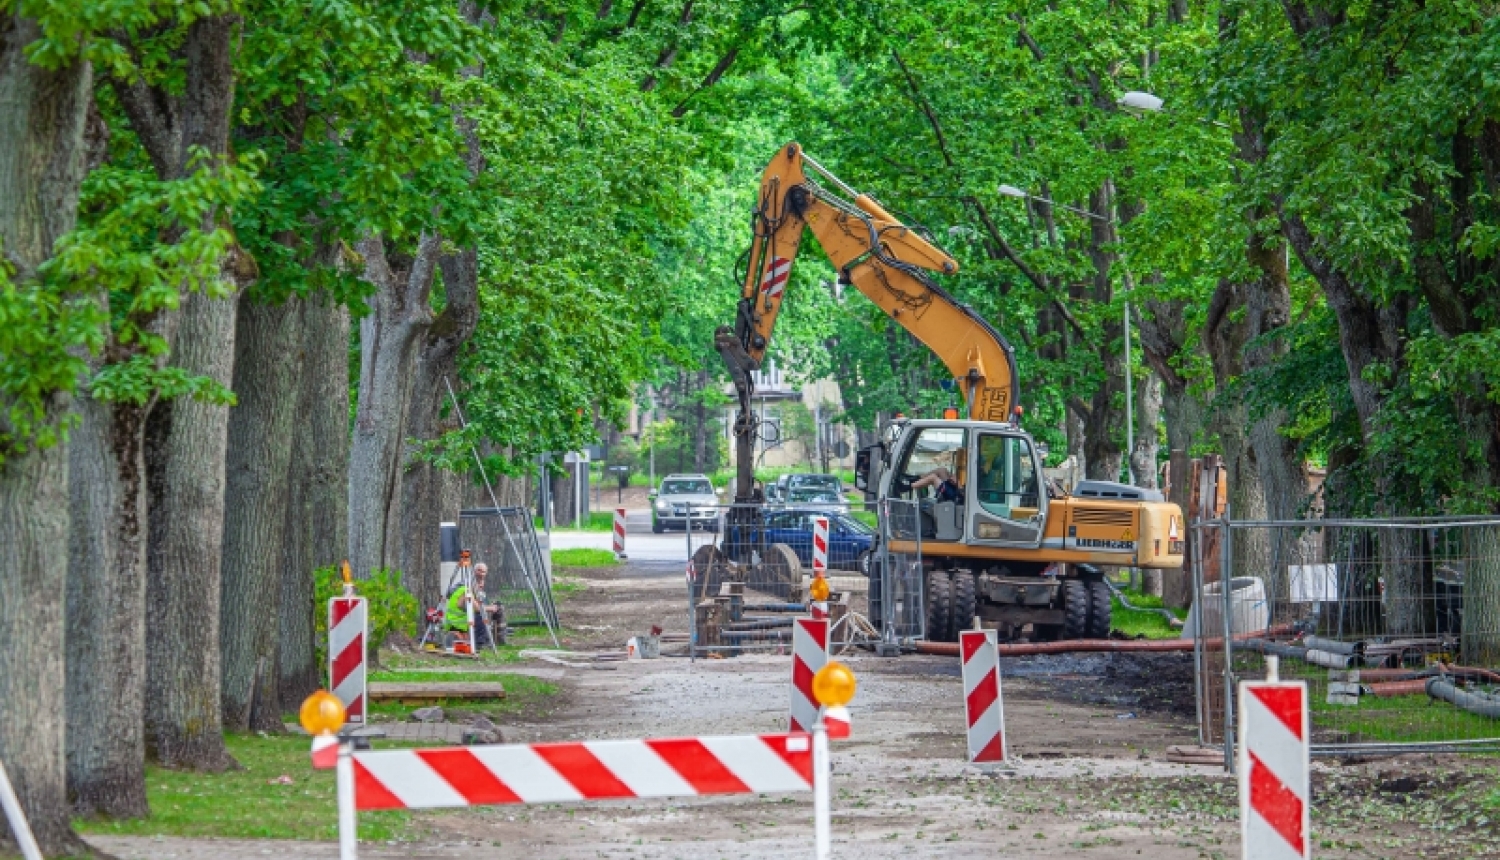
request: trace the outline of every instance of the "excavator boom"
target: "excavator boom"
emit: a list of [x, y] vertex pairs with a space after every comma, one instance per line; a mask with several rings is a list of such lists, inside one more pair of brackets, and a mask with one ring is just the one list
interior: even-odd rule
[[[755, 217], [755, 232], [733, 329], [721, 328], [715, 338], [739, 394], [736, 503], [758, 502], [752, 486], [755, 420], [750, 401], [754, 389], [751, 373], [762, 366], [806, 227], [810, 228], [843, 283], [851, 284], [937, 355], [957, 380], [971, 419], [1004, 422], [1012, 419], [1017, 397], [1014, 354], [1006, 340], [979, 315], [940, 288], [927, 272], [956, 273], [959, 265], [952, 257], [891, 215], [873, 198], [848, 186], [812, 160], [794, 141], [781, 149], [763, 174]], [[809, 178], [810, 170], [838, 190], [836, 194]]]

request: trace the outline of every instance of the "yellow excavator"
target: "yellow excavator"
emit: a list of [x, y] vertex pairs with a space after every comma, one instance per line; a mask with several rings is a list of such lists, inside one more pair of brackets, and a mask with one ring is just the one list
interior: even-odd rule
[[904, 586], [884, 600], [879, 565], [870, 571], [871, 620], [879, 625], [897, 616], [881, 604], [901, 602], [904, 613], [919, 605], [919, 624], [904, 626], [905, 636], [950, 642], [977, 617], [995, 626], [1003, 638], [1103, 638], [1109, 636], [1111, 595], [1100, 568], [1107, 566], [1171, 569], [1183, 565], [1183, 512], [1156, 492], [1109, 481], [1082, 481], [1067, 493], [1043, 474], [1044, 453], [1021, 425], [1013, 349], [983, 318], [945, 292], [928, 273], [955, 274], [959, 265], [950, 255], [902, 223], [870, 196], [849, 187], [791, 142], [780, 150], [764, 171], [754, 218], [754, 234], [734, 327], [720, 327], [715, 340], [737, 390], [735, 506], [728, 515], [723, 549], [708, 547], [700, 564], [726, 569], [714, 577], [744, 578], [727, 569], [769, 564], [795, 567], [795, 557], [783, 548], [757, 546], [752, 537], [763, 534], [764, 496], [752, 477], [757, 426], [752, 371], [760, 369], [787, 292], [791, 269], [808, 227], [845, 284], [851, 284], [937, 355], [955, 378], [969, 417], [890, 422], [879, 444], [857, 452], [855, 486], [876, 498], [885, 563], [903, 566]]

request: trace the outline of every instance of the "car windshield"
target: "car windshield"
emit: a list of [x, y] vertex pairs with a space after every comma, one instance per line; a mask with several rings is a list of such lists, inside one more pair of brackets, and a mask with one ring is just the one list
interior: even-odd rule
[[713, 494], [712, 486], [707, 480], [695, 479], [682, 479], [678, 480], [667, 480], [663, 482], [661, 493], [667, 495]]
[[789, 478], [789, 486], [794, 487], [810, 487], [827, 489], [837, 492], [841, 487], [840, 479], [836, 476], [827, 475], [806, 474], [808, 475], [794, 475]]
[[874, 533], [873, 529], [864, 523], [851, 517], [840, 517], [839, 521], [845, 529], [851, 532], [863, 535], [870, 535]]
[[836, 493], [826, 490], [810, 488], [795, 488], [789, 491], [790, 502], [801, 503], [836, 504], [843, 502]]

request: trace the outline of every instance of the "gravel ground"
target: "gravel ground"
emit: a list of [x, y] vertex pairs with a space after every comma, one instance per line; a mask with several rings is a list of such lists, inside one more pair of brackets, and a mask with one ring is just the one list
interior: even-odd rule
[[[1108, 654], [1007, 659], [1003, 665], [1006, 724], [1013, 763], [983, 772], [964, 763], [963, 717], [957, 663], [953, 658], [849, 656], [860, 682], [852, 707], [854, 738], [834, 744], [834, 856], [843, 858], [994, 857], [1191, 859], [1239, 856], [1236, 785], [1218, 768], [1168, 763], [1165, 748], [1197, 741], [1188, 656]], [[416, 814], [409, 842], [361, 846], [365, 858], [474, 858], [524, 854], [540, 858], [774, 858], [809, 856], [812, 832], [810, 797], [801, 795], [486, 808]], [[562, 691], [544, 717], [505, 726], [507, 741], [530, 741], [765, 732], [784, 729], [789, 668], [787, 656], [767, 654], [697, 662], [672, 657], [595, 669], [564, 668], [556, 679]], [[1500, 855], [1500, 837], [1488, 818], [1500, 815], [1494, 759], [1406, 756], [1362, 763], [1315, 762], [1313, 832], [1319, 858], [1468, 858]], [[680, 632], [685, 618], [681, 572], [641, 566], [579, 573], [587, 587], [560, 607], [573, 649], [618, 648], [626, 636], [657, 623]], [[256, 858], [276, 854], [310, 858], [337, 857], [333, 844], [100, 837], [95, 843], [123, 858]]]

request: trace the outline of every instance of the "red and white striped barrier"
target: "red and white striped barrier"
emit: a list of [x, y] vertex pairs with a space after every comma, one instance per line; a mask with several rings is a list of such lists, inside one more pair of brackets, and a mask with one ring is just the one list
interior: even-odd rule
[[366, 672], [366, 654], [368, 617], [367, 602], [363, 597], [347, 596], [330, 598], [328, 611], [329, 649], [328, 647], [330, 689], [345, 706], [348, 723], [364, 723], [367, 697]]
[[331, 734], [326, 734], [313, 737], [311, 749], [311, 760], [313, 769], [334, 769], [338, 758], [339, 738]]
[[626, 537], [626, 508], [614, 508], [613, 529], [613, 551], [617, 559], [626, 559], [625, 547]]
[[823, 710], [823, 723], [829, 739], [848, 739], [851, 735], [851, 719], [848, 709], [844, 706], [829, 706]]
[[811, 740], [806, 734], [765, 735], [460, 747], [432, 749], [353, 752], [355, 807], [359, 810], [456, 807], [487, 804], [526, 804], [611, 799], [811, 791], [813, 782]]
[[1003, 708], [995, 631], [961, 631], [960, 645], [965, 702], [969, 761], [973, 763], [1002, 762], [1006, 760]]
[[813, 676], [828, 663], [829, 623], [828, 619], [796, 618], [793, 623], [792, 652], [792, 677], [789, 731], [806, 733], [812, 730], [817, 719], [820, 707], [813, 693]]
[[1243, 851], [1244, 860], [1289, 860], [1310, 857], [1310, 816], [1309, 812], [1310, 736], [1308, 698], [1305, 682], [1241, 681], [1239, 688], [1241, 738], [1238, 763]]
[[814, 576], [825, 576], [828, 568], [829, 520], [826, 516], [815, 516], [813, 520], [814, 526], [812, 544], [812, 568]]

